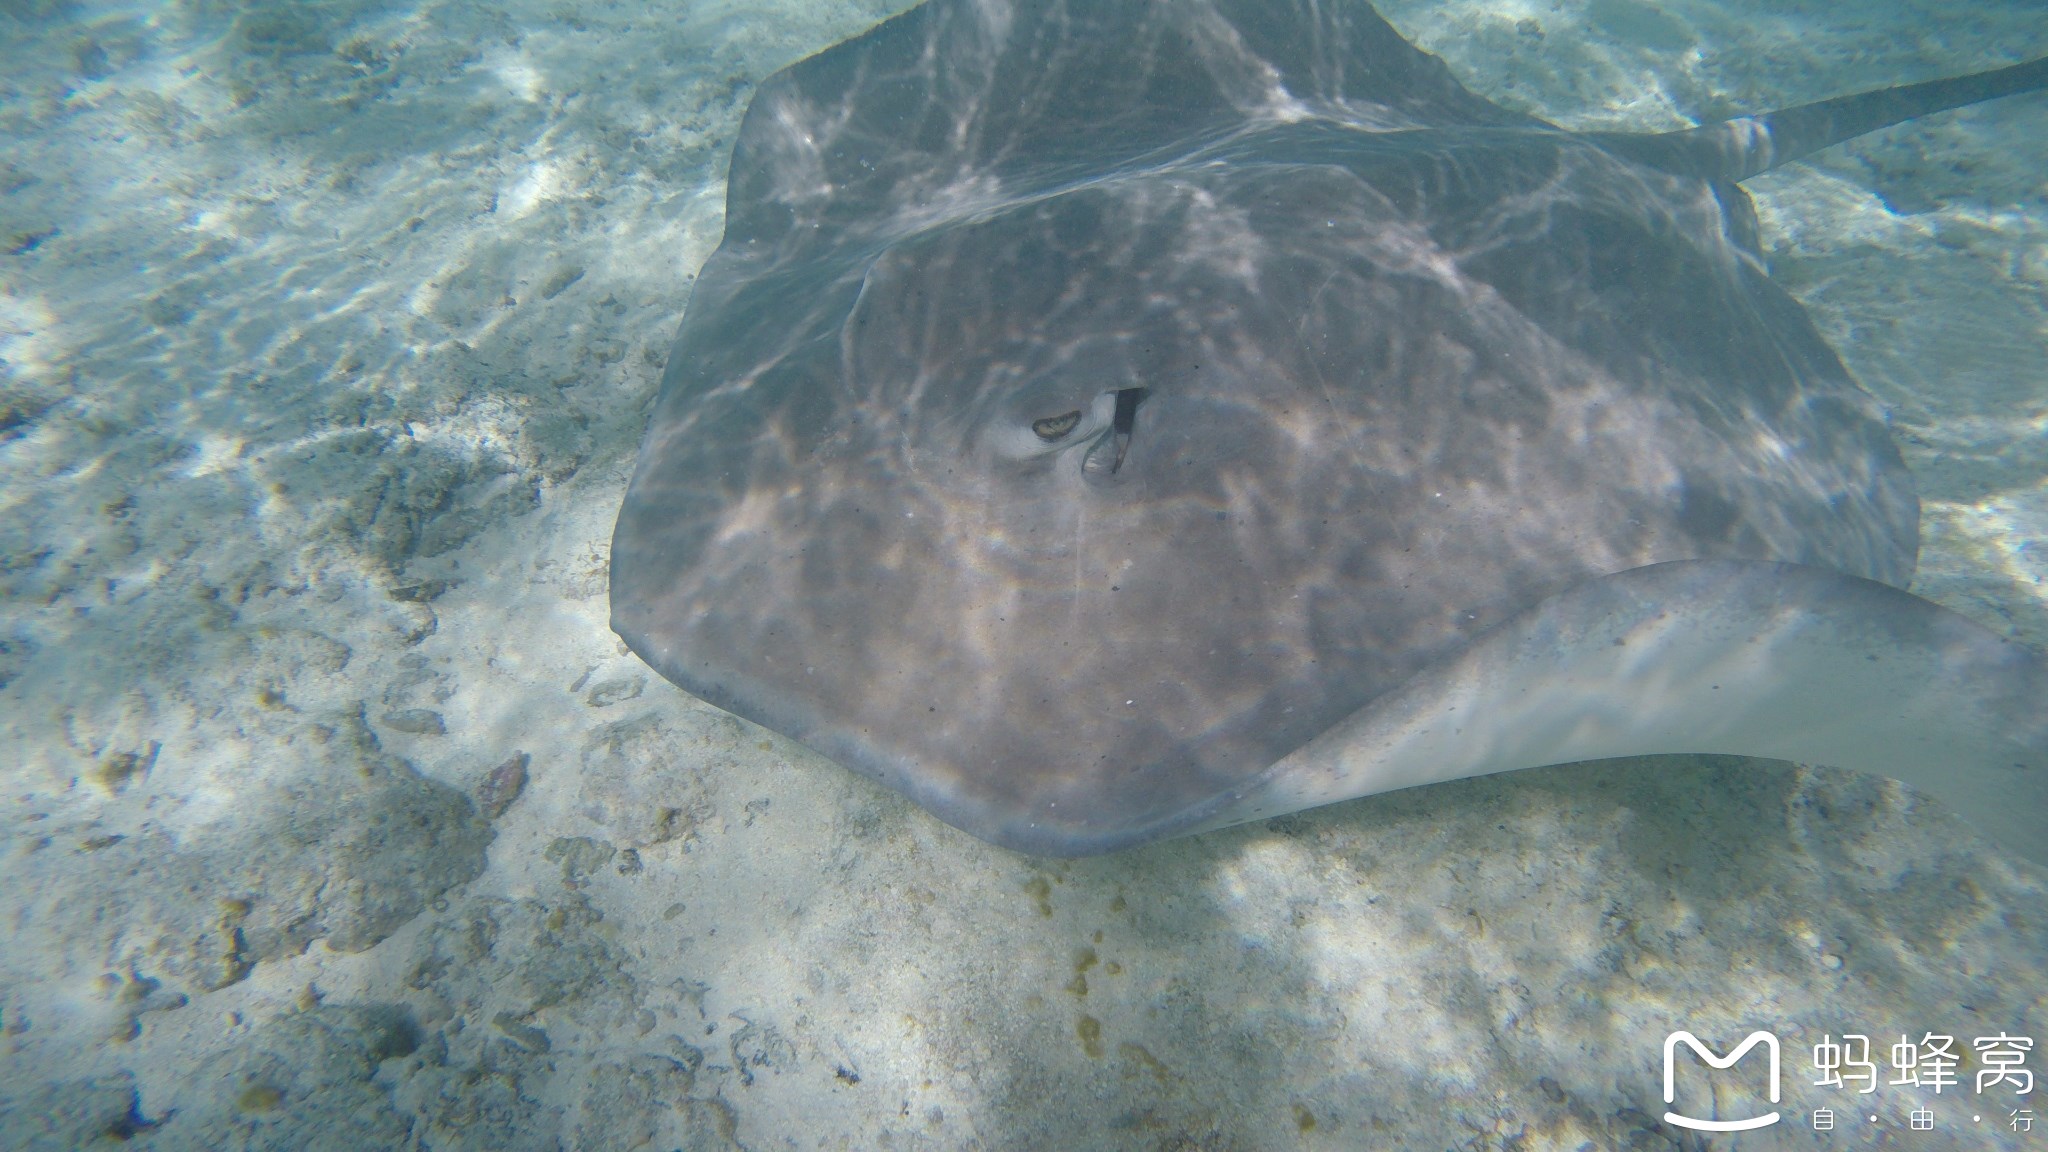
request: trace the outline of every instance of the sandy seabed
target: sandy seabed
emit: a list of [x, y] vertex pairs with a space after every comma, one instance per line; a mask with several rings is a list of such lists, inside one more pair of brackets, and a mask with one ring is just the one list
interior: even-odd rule
[[[2048, 871], [2001, 857], [1939, 806], [1874, 777], [1737, 759], [1676, 757], [1564, 767], [1401, 793], [1082, 863], [1038, 862], [980, 844], [792, 743], [687, 699], [631, 657], [606, 628], [607, 536], [692, 274], [719, 239], [726, 151], [756, 81], [890, 13], [889, 4], [13, 3], [0, 7], [0, 964], [0, 1147], [11, 1149], [1523, 1149], [1868, 1147], [1926, 1107], [1938, 1121], [1912, 1148], [2036, 1148], [2048, 1135], [2010, 1132], [2005, 1091], [1819, 1088], [1807, 1057], [1825, 1035], [2048, 1035]], [[1893, 417], [1923, 488], [1922, 592], [2037, 647], [2048, 632], [2048, 99], [2035, 94], [1906, 126], [1753, 181], [1773, 267]], [[1623, 1], [1401, 4], [1386, 14], [1483, 94], [1573, 127], [1656, 129], [2043, 55], [2038, 7]], [[1679, 1026], [1726, 1046], [1758, 1027], [1786, 1042], [1785, 1124], [1758, 1136], [1702, 1139], [1661, 1124], [1660, 1042]], [[1832, 1136], [1805, 1123], [1820, 1106], [1843, 1114]]]

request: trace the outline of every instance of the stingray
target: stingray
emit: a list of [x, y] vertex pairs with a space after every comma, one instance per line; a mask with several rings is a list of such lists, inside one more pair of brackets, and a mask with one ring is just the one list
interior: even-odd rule
[[1390, 789], [1543, 764], [1661, 753], [1733, 753], [1878, 772], [1940, 797], [2006, 849], [2048, 861], [2048, 665], [2039, 654], [1905, 590], [1917, 563], [1919, 500], [1879, 408], [1765, 267], [1743, 178], [1898, 120], [2048, 85], [2048, 60], [1658, 135], [1570, 132], [1479, 98], [1357, 0], [934, 0], [772, 76], [754, 94], [731, 155], [724, 238], [694, 284], [611, 543], [611, 622], [632, 650], [674, 684], [891, 786], [973, 836], [1035, 855], [1094, 854]]

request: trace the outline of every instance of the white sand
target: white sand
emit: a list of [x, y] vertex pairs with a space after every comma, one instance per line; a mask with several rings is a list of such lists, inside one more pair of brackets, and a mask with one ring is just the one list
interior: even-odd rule
[[[2004, 1129], [2007, 1095], [1814, 1088], [1807, 1054], [1822, 1034], [2021, 1033], [2048, 1047], [2048, 873], [2001, 860], [1954, 818], [1883, 780], [1739, 761], [1674, 758], [1562, 768], [1426, 789], [1077, 864], [1038, 863], [985, 846], [788, 742], [693, 703], [628, 656], [605, 626], [605, 542], [690, 276], [719, 238], [725, 153], [754, 81], [886, 14], [886, 3], [699, 6], [20, 3], [0, 11], [0, 761], [6, 808], [0, 891], [0, 1147], [577, 1149], [1684, 1148], [1660, 1125], [1659, 1043], [1676, 1026], [1725, 1044], [1760, 1026], [1786, 1041], [1788, 1126], [1714, 1147], [1855, 1147], [1928, 1105], [1941, 1125], [1913, 1148], [2038, 1146]], [[2048, 634], [2048, 104], [2038, 95], [1922, 122], [1752, 182], [1778, 273], [1894, 417], [1925, 499], [1921, 592], [2039, 646]], [[1484, 93], [1570, 125], [1653, 129], [2042, 55], [2048, 32], [2027, 6], [1722, 3], [1403, 3], [1387, 14]], [[524, 752], [525, 793], [489, 824], [463, 798]], [[1826, 1104], [1857, 1130], [1815, 1135], [1803, 1117]]]

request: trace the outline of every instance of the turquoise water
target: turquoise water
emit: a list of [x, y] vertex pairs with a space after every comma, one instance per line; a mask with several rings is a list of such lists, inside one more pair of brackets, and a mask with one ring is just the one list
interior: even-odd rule
[[[1855, 1147], [1925, 1104], [1941, 1124], [1922, 1147], [2032, 1147], [1998, 1096], [1814, 1087], [1807, 1056], [1822, 1036], [2016, 1033], [2047, 1042], [2048, 875], [2000, 856], [1949, 814], [1889, 783], [1841, 772], [1681, 756], [1549, 770], [1389, 796], [1074, 865], [1033, 861], [983, 846], [782, 739], [690, 702], [626, 654], [605, 626], [606, 541], [691, 275], [719, 240], [725, 153], [754, 82], [889, 13], [885, 6], [12, 5], [0, 10], [0, 714], [6, 811], [0, 892], [0, 1147], [299, 1148], [1608, 1148], [1660, 1132], [1659, 1043], [1681, 1026], [1725, 1048], [1755, 1027], [1784, 1039], [1787, 1116], [1838, 1106], [1845, 1131], [1717, 1138], [1714, 1147]], [[2048, 133], [2033, 95], [1900, 128], [1752, 182], [1774, 269], [1893, 418], [1924, 498], [1920, 592], [2021, 640], [2048, 647]], [[1483, 94], [1571, 126], [1651, 130], [2048, 53], [2037, 11], [1597, 2], [1584, 5], [1387, 5], [1386, 15]]]

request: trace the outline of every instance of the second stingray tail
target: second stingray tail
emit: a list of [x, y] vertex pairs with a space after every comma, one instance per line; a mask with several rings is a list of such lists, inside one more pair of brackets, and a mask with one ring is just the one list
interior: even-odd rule
[[1670, 172], [1713, 180], [1742, 180], [1854, 137], [1914, 118], [2007, 96], [2048, 88], [2048, 56], [2030, 62], [1970, 75], [1872, 91], [1680, 131], [1653, 135], [1595, 134], [1609, 150]]

